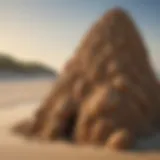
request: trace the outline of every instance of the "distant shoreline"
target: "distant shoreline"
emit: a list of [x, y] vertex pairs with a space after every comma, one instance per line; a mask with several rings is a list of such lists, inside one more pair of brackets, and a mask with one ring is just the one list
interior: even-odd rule
[[34, 81], [39, 80], [37, 81], [42, 80], [40, 81], [45, 80], [53, 80], [53, 81], [57, 78], [55, 76], [51, 75], [27, 75], [29, 76], [25, 75], [19, 75], [15, 76], [17, 75], [11, 76], [5, 76], [7, 77], [3, 76], [0, 75], [0, 83], [3, 82], [12, 82], [27, 81]]

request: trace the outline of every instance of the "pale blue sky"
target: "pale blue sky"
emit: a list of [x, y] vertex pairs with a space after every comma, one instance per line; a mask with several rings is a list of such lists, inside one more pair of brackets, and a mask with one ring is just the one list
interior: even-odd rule
[[107, 10], [115, 6], [120, 6], [126, 8], [132, 15], [135, 19], [146, 40], [150, 53], [154, 67], [160, 70], [160, 56], [159, 52], [160, 48], [159, 41], [160, 43], [160, 1], [158, 0], [0, 0], [0, 51], [3, 51], [12, 54], [12, 55], [25, 60], [38, 60], [48, 64], [56, 69], [60, 69], [68, 58], [73, 54], [76, 47], [79, 41], [83, 35], [93, 22]]

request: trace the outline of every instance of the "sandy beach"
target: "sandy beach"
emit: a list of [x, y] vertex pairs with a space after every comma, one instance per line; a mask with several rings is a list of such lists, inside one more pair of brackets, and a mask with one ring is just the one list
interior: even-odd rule
[[43, 80], [38, 81], [38, 80], [34, 81], [0, 82], [0, 159], [5, 160], [31, 160], [37, 159], [41, 160], [50, 159], [55, 159], [59, 160], [68, 159], [72, 160], [73, 159], [85, 159], [83, 160], [91, 159], [95, 160], [104, 159], [115, 159], [115, 160], [119, 159], [123, 160], [128, 159], [133, 160], [131, 159], [142, 160], [144, 159], [149, 160], [160, 160], [160, 135], [156, 135], [152, 138], [147, 140], [139, 141], [137, 145], [140, 148], [156, 148], [157, 150], [148, 151], [140, 152], [129, 152], [125, 153], [110, 151], [105, 148], [101, 148], [90, 146], [77, 146], [69, 144], [65, 142], [51, 142], [53, 143], [31, 141], [27, 140], [20, 136], [14, 134], [9, 130], [12, 126], [21, 120], [31, 117], [39, 105], [47, 95], [51, 89], [53, 81], [49, 80]]

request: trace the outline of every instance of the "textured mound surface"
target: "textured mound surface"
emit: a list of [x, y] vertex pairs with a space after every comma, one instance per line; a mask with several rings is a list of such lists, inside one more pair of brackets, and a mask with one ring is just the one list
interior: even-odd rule
[[53, 139], [51, 140], [62, 138], [72, 139], [75, 143], [103, 145], [115, 149], [123, 149], [133, 147], [136, 136], [144, 136], [150, 134], [160, 121], [160, 102], [159, 98], [160, 92], [158, 83], [150, 64], [148, 55], [140, 35], [131, 19], [126, 12], [119, 8], [114, 8], [102, 16], [90, 29], [77, 49], [75, 54], [66, 64], [62, 73], [54, 85], [53, 91], [48, 98], [36, 113], [34, 122], [28, 129], [27, 133], [42, 139]]

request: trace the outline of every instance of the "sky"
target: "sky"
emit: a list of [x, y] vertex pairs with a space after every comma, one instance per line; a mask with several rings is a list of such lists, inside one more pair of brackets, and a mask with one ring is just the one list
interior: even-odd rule
[[97, 19], [106, 11], [113, 7], [119, 6], [127, 9], [135, 20], [144, 38], [145, 38], [153, 66], [156, 70], [160, 70], [160, 52], [159, 54], [160, 46], [159, 44], [160, 40], [160, 0], [0, 0], [0, 52], [4, 52], [25, 61], [25, 60], [29, 60], [40, 61], [58, 70], [62, 68], [65, 62], [74, 52], [76, 48], [83, 36], [86, 32]]

